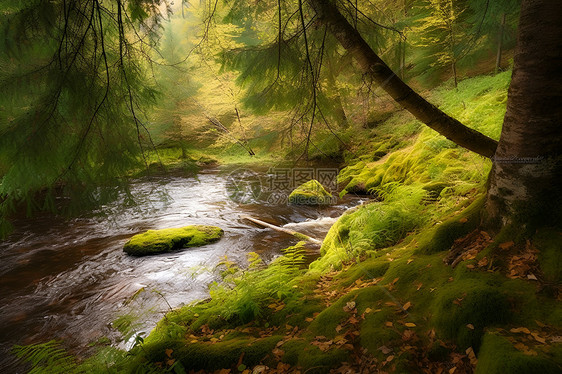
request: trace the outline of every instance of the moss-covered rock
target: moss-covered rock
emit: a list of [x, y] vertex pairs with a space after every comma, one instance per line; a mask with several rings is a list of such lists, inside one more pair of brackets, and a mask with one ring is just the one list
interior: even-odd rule
[[170, 252], [184, 248], [202, 246], [219, 240], [223, 234], [223, 230], [214, 226], [192, 225], [179, 228], [174, 228], [158, 230], [148, 230], [147, 232], [133, 236], [124, 246], [123, 250], [129, 255], [140, 256]]
[[299, 205], [316, 205], [329, 204], [332, 200], [332, 196], [318, 181], [314, 180], [310, 180], [296, 188], [289, 196], [289, 203]]
[[516, 374], [529, 374], [538, 373], [542, 374], [555, 373], [561, 373], [562, 367], [543, 355], [530, 355], [517, 350], [507, 338], [490, 333], [485, 335], [483, 341], [478, 358], [478, 362], [475, 373], [480, 374], [501, 374], [505, 373]]

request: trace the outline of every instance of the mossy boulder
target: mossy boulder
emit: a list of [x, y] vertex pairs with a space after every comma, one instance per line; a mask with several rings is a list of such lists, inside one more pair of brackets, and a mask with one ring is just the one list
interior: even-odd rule
[[333, 196], [316, 180], [313, 179], [303, 184], [298, 187], [290, 194], [288, 199], [290, 204], [303, 205], [316, 205], [329, 204], [331, 201]]
[[124, 246], [123, 250], [129, 255], [140, 256], [171, 252], [177, 250], [184, 248], [202, 246], [219, 240], [223, 234], [223, 230], [214, 226], [192, 225], [179, 228], [173, 228], [158, 230], [148, 230], [147, 232], [133, 236]]

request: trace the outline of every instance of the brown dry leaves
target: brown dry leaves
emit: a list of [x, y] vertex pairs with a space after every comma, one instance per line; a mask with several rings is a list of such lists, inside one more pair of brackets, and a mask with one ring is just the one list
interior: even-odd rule
[[334, 276], [338, 274], [338, 272], [332, 272], [320, 277], [315, 290], [316, 295], [322, 298], [325, 302], [326, 306], [330, 306], [334, 302], [344, 295], [352, 291], [372, 286], [377, 284], [383, 278], [378, 278], [374, 279], [364, 280], [361, 278], [357, 279], [354, 283], [347, 287], [334, 289], [334, 284], [333, 280]]
[[[508, 272], [507, 276], [511, 278], [520, 278], [524, 279], [537, 280], [536, 275], [538, 272], [538, 267], [536, 263], [538, 256], [538, 250], [532, 246], [530, 242], [527, 241], [524, 249], [513, 255], [509, 259], [508, 268]], [[512, 248], [513, 244], [509, 246], [503, 246], [507, 249]]]

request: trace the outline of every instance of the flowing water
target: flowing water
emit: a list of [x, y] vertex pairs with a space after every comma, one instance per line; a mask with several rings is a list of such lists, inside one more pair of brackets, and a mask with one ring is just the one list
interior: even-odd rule
[[[324, 207], [290, 206], [260, 189], [265, 175], [254, 172], [207, 170], [195, 177], [171, 176], [139, 180], [131, 185], [136, 204], [128, 204], [126, 199], [110, 204], [87, 216], [70, 220], [47, 214], [30, 219], [15, 220], [16, 232], [0, 244], [0, 372], [20, 372], [10, 351], [13, 344], [26, 345], [58, 339], [76, 353], [83, 353], [86, 345], [104, 336], [115, 338], [119, 335], [111, 324], [121, 315], [133, 316], [130, 331], [147, 334], [167, 310], [208, 296], [208, 284], [219, 279], [214, 267], [225, 257], [244, 266], [247, 252], [257, 252], [267, 261], [278, 255], [281, 249], [296, 243], [296, 238], [268, 229], [259, 228], [240, 217], [248, 215], [319, 238], [323, 237], [337, 216], [360, 201], [352, 198]], [[219, 242], [199, 248], [193, 248], [169, 254], [136, 258], [122, 253], [123, 244], [133, 235], [146, 230], [185, 226], [190, 224], [216, 225], [224, 229], [225, 235]], [[126, 349], [128, 343], [126, 338], [120, 345]]]

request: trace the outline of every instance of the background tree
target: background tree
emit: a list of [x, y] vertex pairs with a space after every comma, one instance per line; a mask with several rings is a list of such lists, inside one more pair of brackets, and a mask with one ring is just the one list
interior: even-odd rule
[[426, 58], [431, 59], [430, 66], [450, 66], [454, 82], [456, 88], [458, 84], [457, 69], [457, 64], [460, 54], [460, 50], [459, 46], [466, 43], [467, 39], [467, 35], [462, 23], [463, 16], [466, 10], [459, 1], [449, 0], [430, 0], [424, 10], [430, 14], [419, 20], [416, 26], [412, 28], [411, 33], [416, 36], [417, 41], [415, 45], [432, 51]]

